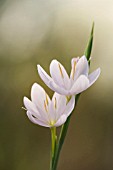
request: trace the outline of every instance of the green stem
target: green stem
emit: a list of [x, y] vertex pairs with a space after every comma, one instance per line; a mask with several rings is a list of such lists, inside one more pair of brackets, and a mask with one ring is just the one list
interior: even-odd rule
[[51, 155], [50, 166], [50, 170], [52, 170], [54, 157], [56, 145], [56, 138], [57, 140], [56, 133], [56, 127], [52, 127], [51, 130]]

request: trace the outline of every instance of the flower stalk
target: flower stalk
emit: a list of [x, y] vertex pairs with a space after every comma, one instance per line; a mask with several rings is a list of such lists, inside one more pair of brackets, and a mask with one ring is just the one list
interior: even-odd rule
[[56, 127], [52, 127], [51, 130], [51, 155], [50, 166], [50, 170], [52, 170], [53, 166], [54, 154], [55, 154], [56, 144], [57, 139], [56, 132]]

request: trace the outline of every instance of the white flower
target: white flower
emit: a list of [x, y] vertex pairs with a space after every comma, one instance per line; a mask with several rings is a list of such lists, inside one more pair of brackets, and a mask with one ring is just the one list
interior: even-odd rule
[[80, 93], [88, 88], [96, 81], [100, 74], [100, 68], [97, 69], [92, 73], [88, 75], [89, 69], [88, 61], [87, 60], [85, 56], [82, 56], [79, 60], [79, 58], [73, 58], [71, 62], [72, 67], [70, 75], [70, 78], [68, 75], [64, 67], [56, 60], [52, 60], [51, 64], [50, 65], [50, 71], [51, 77], [48, 75], [40, 65], [37, 65], [38, 71], [39, 74], [41, 78], [48, 87], [54, 91], [60, 94], [68, 96], [75, 95], [79, 93]]
[[61, 125], [64, 124], [67, 118], [71, 113], [73, 109], [75, 104], [75, 99], [73, 95], [68, 103], [67, 102], [66, 96], [63, 96], [59, 94], [55, 93], [54, 94], [51, 101], [45, 90], [39, 85], [40, 84], [34, 83], [31, 90], [31, 101], [26, 97], [24, 97], [24, 104], [27, 110], [27, 115], [30, 120], [34, 123], [39, 125], [47, 127], [51, 127], [56, 126], [56, 127]]

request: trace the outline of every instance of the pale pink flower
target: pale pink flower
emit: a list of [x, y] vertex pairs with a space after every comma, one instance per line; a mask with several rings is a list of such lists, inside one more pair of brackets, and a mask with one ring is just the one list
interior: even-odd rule
[[23, 102], [24, 100], [24, 104], [27, 110], [27, 115], [28, 117], [33, 123], [46, 127], [60, 126], [65, 123], [65, 122], [67, 118], [71, 113], [73, 109], [75, 104], [75, 100], [74, 96], [71, 97], [68, 103], [66, 97], [67, 96], [63, 96], [55, 92], [51, 100], [45, 91], [39, 84], [35, 83], [34, 83], [31, 90], [31, 101], [26, 97], [24, 97]]
[[50, 65], [50, 73], [51, 77], [48, 75], [40, 65], [37, 65], [38, 71], [39, 74], [41, 78], [48, 87], [54, 91], [60, 94], [68, 96], [75, 95], [82, 92], [88, 88], [96, 81], [100, 74], [100, 68], [96, 69], [95, 71], [90, 74], [88, 74], [89, 72], [89, 67], [88, 62], [85, 56], [82, 56], [79, 60], [79, 58], [73, 58], [71, 62], [72, 69], [71, 70], [70, 76], [69, 77], [65, 69], [61, 63], [56, 60], [52, 60], [52, 61]]

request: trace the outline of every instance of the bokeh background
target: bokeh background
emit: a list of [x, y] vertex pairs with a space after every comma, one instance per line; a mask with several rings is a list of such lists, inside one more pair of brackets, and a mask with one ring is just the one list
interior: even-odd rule
[[76, 110], [72, 117], [68, 133], [62, 150], [58, 167], [58, 170], [113, 170], [113, 1], [111, 0], [31, 0], [0, 0], [0, 170], [49, 170], [50, 146], [50, 133], [49, 129], [40, 127], [33, 124], [29, 121], [25, 113], [26, 112], [20, 108], [23, 106], [23, 96], [30, 97], [30, 91], [31, 87], [34, 82], [40, 83], [51, 96], [52, 93], [44, 84], [38, 76], [36, 65], [39, 64], [43, 66], [49, 74], [49, 65], [51, 60], [56, 58], [58, 60], [64, 65], [69, 72], [71, 67], [70, 62], [71, 58], [77, 56], [82, 56], [90, 33], [92, 22], [95, 22], [94, 44], [92, 53], [91, 72], [98, 67], [102, 69], [101, 75], [97, 82], [89, 89], [82, 94], [81, 96]]

